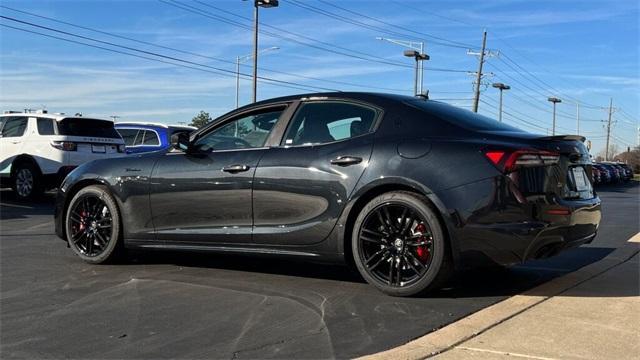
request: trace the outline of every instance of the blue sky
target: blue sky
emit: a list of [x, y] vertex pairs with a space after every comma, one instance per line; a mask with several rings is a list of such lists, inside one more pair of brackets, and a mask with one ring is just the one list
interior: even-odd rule
[[[551, 126], [551, 105], [545, 98], [554, 95], [564, 100], [558, 107], [558, 133], [576, 133], [576, 100], [581, 101], [581, 133], [593, 141], [594, 153], [605, 147], [603, 121], [610, 97], [614, 98], [614, 140], [620, 148], [638, 144], [637, 121], [640, 114], [639, 1], [545, 1], [494, 0], [476, 1], [343, 0], [337, 1], [281, 0], [278, 8], [261, 10], [262, 29], [279, 37], [261, 34], [260, 48], [280, 47], [260, 58], [261, 76], [321, 88], [345, 90], [372, 90], [412, 94], [412, 60], [402, 56], [402, 47], [377, 40], [376, 36], [424, 41], [431, 60], [426, 63], [425, 84], [432, 98], [470, 109], [473, 77], [468, 73], [477, 70], [477, 58], [466, 54], [468, 45], [479, 48], [484, 27], [488, 31], [487, 47], [500, 53], [486, 61], [487, 82], [505, 82], [513, 88], [505, 93], [505, 122], [542, 134]], [[137, 40], [145, 44], [82, 29], [0, 7], [0, 15], [70, 33], [183, 60], [187, 63], [121, 48], [4, 19], [0, 23], [160, 60], [164, 63], [76, 44], [4, 27], [0, 27], [0, 109], [47, 108], [51, 111], [106, 117], [117, 114], [122, 119], [173, 123], [188, 122], [201, 109], [215, 116], [233, 109], [235, 102], [235, 56], [249, 54], [252, 48], [251, 22], [241, 17], [252, 18], [252, 3], [239, 0], [198, 1], [191, 0], [99, 1], [1, 1], [4, 6]], [[497, 90], [488, 86], [481, 94], [480, 113], [497, 118]], [[261, 82], [258, 95], [260, 99], [306, 91]], [[241, 105], [250, 101], [250, 80], [241, 80]], [[304, 7], [305, 3], [335, 16], [330, 17]], [[374, 61], [343, 56], [345, 52], [370, 59]], [[248, 62], [240, 71], [252, 73]], [[180, 63], [190, 68], [165, 63]], [[357, 16], [348, 10], [368, 16]]]

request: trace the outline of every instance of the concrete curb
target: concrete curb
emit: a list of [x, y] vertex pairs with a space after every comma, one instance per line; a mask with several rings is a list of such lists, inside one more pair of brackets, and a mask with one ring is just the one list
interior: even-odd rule
[[548, 282], [479, 311], [460, 320], [399, 347], [359, 358], [368, 360], [381, 359], [422, 359], [436, 355], [454, 347], [527, 310], [584, 282], [626, 261], [640, 252], [640, 232], [634, 236], [623, 246], [615, 250], [603, 259], [588, 265], [576, 271], [554, 279]]

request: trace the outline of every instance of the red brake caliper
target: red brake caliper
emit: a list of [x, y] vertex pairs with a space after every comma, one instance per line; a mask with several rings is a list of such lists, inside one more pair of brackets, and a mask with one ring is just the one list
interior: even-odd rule
[[85, 219], [87, 215], [86, 211], [83, 210], [81, 213], [79, 229], [78, 231], [84, 231], [85, 229]]
[[[426, 244], [416, 247], [416, 254], [419, 260], [424, 263], [429, 259], [430, 255], [430, 251]], [[414, 230], [414, 234], [422, 234], [418, 240], [418, 241], [422, 242], [426, 242], [426, 238], [425, 234], [426, 230], [426, 226], [423, 224], [418, 224]]]

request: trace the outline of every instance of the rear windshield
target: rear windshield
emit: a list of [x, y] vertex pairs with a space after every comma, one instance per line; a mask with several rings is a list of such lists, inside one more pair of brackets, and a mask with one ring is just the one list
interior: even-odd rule
[[449, 105], [433, 101], [417, 100], [409, 100], [407, 103], [425, 112], [434, 117], [465, 128], [470, 130], [481, 131], [500, 131], [523, 132], [523, 130], [506, 124], [482, 115], [466, 110]]
[[119, 138], [121, 137], [114, 127], [114, 123], [110, 121], [85, 118], [67, 118], [58, 122], [58, 135], [77, 136], [84, 136], [110, 138]]

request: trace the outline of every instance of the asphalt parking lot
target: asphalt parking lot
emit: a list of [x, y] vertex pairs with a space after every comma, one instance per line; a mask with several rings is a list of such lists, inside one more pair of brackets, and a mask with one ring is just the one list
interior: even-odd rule
[[186, 253], [134, 254], [128, 263], [94, 266], [82, 263], [53, 233], [51, 195], [33, 206], [13, 202], [8, 192], [1, 190], [0, 219], [0, 358], [345, 358], [372, 353], [397, 346], [522, 291], [600, 259], [640, 230], [640, 182], [630, 184], [600, 188], [599, 193], [603, 201], [603, 220], [599, 235], [592, 244], [568, 251], [554, 258], [531, 262], [509, 269], [494, 269], [462, 274], [447, 288], [427, 298], [394, 298], [379, 293], [348, 268], [280, 260], [224, 255], [198, 255]]

